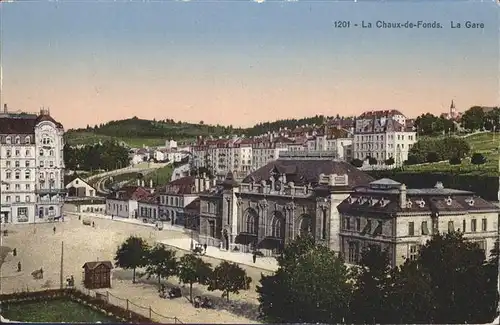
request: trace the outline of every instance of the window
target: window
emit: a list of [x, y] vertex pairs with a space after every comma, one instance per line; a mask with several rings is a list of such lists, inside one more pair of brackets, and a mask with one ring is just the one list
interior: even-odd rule
[[348, 247], [348, 262], [351, 263], [355, 264], [358, 262], [359, 256], [359, 242], [349, 242]]
[[360, 218], [356, 218], [356, 231], [360, 231], [361, 229], [361, 220]]
[[28, 149], [26, 149], [25, 154], [27, 157], [31, 156], [31, 151]]
[[414, 222], [409, 222], [408, 227], [408, 234], [409, 236], [413, 236], [415, 235]]
[[20, 161], [15, 161], [15, 167], [18, 168], [20, 167]]
[[10, 161], [6, 161], [6, 167], [10, 167], [11, 166], [11, 162]]
[[463, 220], [463, 226], [462, 224], [463, 227], [462, 232], [465, 233], [466, 231], [466, 220]]
[[20, 171], [15, 171], [15, 179], [20, 179]]
[[344, 228], [345, 230], [349, 230], [350, 228], [350, 219], [349, 217], [345, 217], [344, 220]]
[[30, 172], [31, 171], [27, 170], [25, 172], [25, 179], [30, 179]]
[[6, 197], [6, 202], [10, 202], [11, 198], [9, 195], [7, 196]]
[[30, 167], [30, 162], [31, 161], [27, 160], [25, 162], [25, 167]]
[[16, 203], [20, 202], [20, 196], [15, 196], [15, 201]]
[[21, 142], [21, 141], [19, 136], [16, 136], [15, 141], [16, 144], [20, 144]]
[[18, 208], [17, 209], [17, 217], [19, 222], [27, 222], [28, 220], [27, 212], [27, 208], [25, 207], [20, 207]]
[[18, 191], [20, 190], [20, 184], [15, 184], [15, 190]]
[[30, 190], [31, 189], [30, 184], [25, 184], [25, 188], [26, 190]]
[[421, 226], [421, 234], [424, 235], [429, 235], [429, 231], [427, 223], [427, 221], [422, 221]]
[[476, 232], [477, 223], [476, 219], [472, 219], [471, 222], [471, 232]]
[[8, 136], [6, 138], [6, 144], [11, 144], [11, 138], [12, 137]]
[[418, 245], [410, 245], [409, 250], [409, 259], [412, 260], [412, 261], [417, 259], [418, 255]]
[[49, 156], [54, 156], [54, 151], [52, 150], [49, 151]]
[[18, 157], [20, 156], [20, 150], [15, 150], [15, 156]]
[[54, 166], [54, 162], [53, 161], [49, 161], [49, 167], [53, 167]]
[[215, 222], [214, 220], [210, 220], [209, 223], [209, 236], [214, 238], [215, 236]]
[[488, 219], [484, 218], [482, 220], [482, 230], [483, 232], [487, 231], [487, 220]]
[[30, 142], [30, 137], [28, 136], [26, 137], [25, 138], [25, 144], [30, 144], [31, 140]]
[[43, 169], [44, 165], [44, 161], [40, 161], [40, 167], [42, 167]]
[[452, 221], [448, 221], [448, 231], [449, 233], [454, 232], [455, 228], [454, 227], [454, 222]]
[[44, 150], [42, 149], [40, 149], [39, 154], [41, 156], [45, 155], [44, 154]]
[[30, 196], [28, 195], [26, 195], [25, 200], [25, 202], [30, 202]]

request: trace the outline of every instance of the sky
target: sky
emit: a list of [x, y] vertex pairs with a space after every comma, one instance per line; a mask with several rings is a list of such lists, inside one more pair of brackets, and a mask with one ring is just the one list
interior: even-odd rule
[[[436, 114], [449, 110], [451, 99], [462, 112], [474, 105], [497, 106], [499, 101], [499, 10], [495, 1], [369, 1], [345, 2], [301, 0], [296, 1], [204, 0], [178, 1], [42, 1], [0, 2], [2, 83], [1, 106], [6, 103], [10, 110], [37, 111], [42, 107], [50, 108], [51, 115], [69, 129], [132, 117], [180, 120], [247, 127], [262, 121], [309, 116], [318, 114], [350, 116], [373, 110], [398, 109], [411, 118], [425, 112]], [[440, 22], [443, 28], [361, 28], [362, 21], [375, 25], [376, 21], [413, 22]], [[485, 28], [464, 28], [465, 21], [483, 23]], [[348, 28], [335, 28], [335, 21], [351, 22]], [[460, 22], [463, 28], [451, 28], [451, 21]]]

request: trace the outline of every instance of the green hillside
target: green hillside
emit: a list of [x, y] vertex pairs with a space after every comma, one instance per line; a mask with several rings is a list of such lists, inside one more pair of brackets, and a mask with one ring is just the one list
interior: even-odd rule
[[471, 153], [481, 153], [485, 156], [486, 160], [485, 164], [481, 165], [475, 165], [471, 164], [469, 159], [464, 159], [460, 165], [450, 165], [448, 161], [415, 165], [412, 165], [404, 167], [404, 171], [411, 172], [452, 172], [467, 175], [484, 175], [493, 176], [498, 175], [498, 147], [500, 143], [500, 134], [494, 134], [492, 131], [487, 133], [481, 133], [472, 135], [464, 138], [471, 147]]

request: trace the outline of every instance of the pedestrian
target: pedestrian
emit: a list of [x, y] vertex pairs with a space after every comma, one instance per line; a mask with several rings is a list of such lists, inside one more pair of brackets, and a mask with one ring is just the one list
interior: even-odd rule
[[15, 247], [13, 250], [13, 256], [17, 256], [17, 250]]
[[257, 256], [255, 252], [254, 252], [252, 257], [253, 259], [253, 263], [256, 263], [256, 260]]
[[95, 224], [93, 220], [92, 224], [92, 228], [93, 226], [95, 229]]
[[207, 245], [205, 242], [203, 246], [204, 248], [205, 253], [207, 250]]
[[20, 272], [21, 272], [21, 263], [19, 260], [17, 267], [18, 267], [17, 271]]
[[56, 232], [56, 227], [54, 225], [53, 230], [54, 235]]
[[79, 215], [78, 218], [78, 220], [81, 220], [81, 215]]

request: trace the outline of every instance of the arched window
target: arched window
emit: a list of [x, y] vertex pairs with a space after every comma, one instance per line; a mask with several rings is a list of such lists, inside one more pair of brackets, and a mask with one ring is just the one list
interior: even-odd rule
[[11, 144], [11, 138], [12, 137], [8, 136], [6, 138], [6, 144]]
[[304, 236], [312, 233], [312, 219], [310, 216], [306, 215], [305, 214], [302, 218], [300, 225], [300, 236]]
[[19, 136], [16, 136], [15, 141], [16, 144], [20, 144], [21, 142], [21, 140]]
[[49, 151], [49, 156], [54, 156], [54, 151], [52, 150]]
[[31, 141], [29, 136], [26, 136], [25, 139], [25, 144], [30, 144]]
[[272, 237], [281, 238], [283, 238], [285, 234], [284, 233], [284, 226], [285, 226], [283, 218], [281, 216], [275, 215], [272, 222]]
[[259, 221], [259, 217], [255, 211], [251, 210], [247, 213], [246, 227], [246, 231], [247, 233], [257, 235], [258, 233]]
[[42, 149], [40, 149], [39, 154], [41, 156], [45, 155], [44, 154], [44, 150]]

